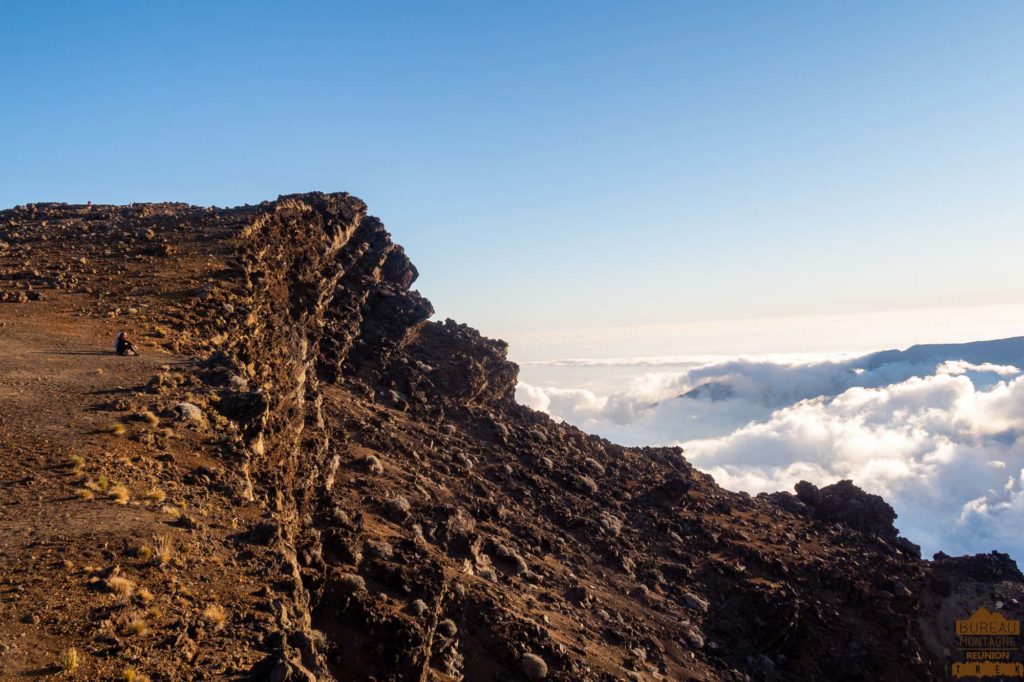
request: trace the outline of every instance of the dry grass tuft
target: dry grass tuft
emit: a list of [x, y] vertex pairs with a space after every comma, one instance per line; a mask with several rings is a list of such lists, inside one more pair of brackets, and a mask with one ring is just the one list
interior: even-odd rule
[[150, 490], [145, 494], [145, 498], [157, 504], [163, 503], [166, 499], [166, 493], [159, 489], [155, 488]]
[[151, 591], [145, 588], [139, 588], [136, 592], [135, 596], [141, 603], [146, 604], [150, 603], [153, 600], [154, 596]]
[[108, 497], [116, 503], [122, 505], [126, 505], [130, 499], [130, 494], [126, 486], [118, 484], [111, 487], [108, 492]]
[[85, 488], [80, 488], [75, 490], [75, 495], [79, 498], [83, 500], [87, 501], [95, 499], [95, 495], [92, 490]]
[[79, 666], [80, 660], [79, 654], [76, 648], [72, 647], [63, 651], [60, 656], [58, 663], [61, 670], [65, 672], [72, 673], [76, 671]]
[[203, 619], [212, 625], [217, 630], [222, 629], [226, 623], [227, 619], [227, 615], [225, 610], [220, 604], [210, 604], [204, 610], [202, 614]]
[[174, 520], [179, 519], [182, 513], [180, 509], [171, 505], [164, 505], [161, 507], [161, 511], [169, 516]]
[[120, 677], [121, 682], [149, 682], [150, 678], [137, 670], [137, 669], [131, 666], [126, 666], [122, 671]]
[[125, 631], [126, 633], [133, 636], [140, 636], [145, 634], [148, 630], [148, 624], [141, 618], [134, 618], [126, 624]]
[[175, 550], [174, 537], [169, 534], [160, 534], [155, 536], [154, 535], [155, 545], [154, 560], [160, 565], [166, 565], [170, 563], [174, 556]]
[[67, 464], [70, 469], [74, 472], [80, 472], [84, 465], [85, 461], [83, 457], [79, 455], [75, 454], [73, 455], [69, 455]]
[[142, 410], [134, 413], [134, 417], [139, 420], [144, 421], [152, 427], [156, 427], [159, 423], [159, 419], [151, 410]]
[[149, 563], [153, 558], [155, 551], [153, 547], [148, 544], [142, 544], [136, 551], [136, 556], [145, 563]]
[[126, 432], [126, 427], [122, 424], [115, 424], [109, 427], [109, 433], [116, 436], [123, 436]]
[[113, 593], [126, 599], [131, 597], [135, 589], [135, 583], [128, 579], [120, 576], [114, 576], [107, 579], [106, 584], [107, 588]]

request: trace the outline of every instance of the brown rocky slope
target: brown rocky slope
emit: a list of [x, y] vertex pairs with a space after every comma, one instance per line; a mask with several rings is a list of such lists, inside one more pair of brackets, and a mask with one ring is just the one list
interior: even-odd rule
[[[954, 620], [985, 604], [1020, 619], [1024, 578], [1005, 554], [923, 560], [913, 543], [897, 536], [891, 506], [847, 482], [755, 497], [724, 490], [688, 464], [679, 448], [623, 448], [514, 403], [517, 367], [506, 360], [506, 346], [454, 321], [430, 322], [431, 304], [410, 288], [417, 271], [361, 201], [348, 195], [311, 193], [229, 210], [158, 203], [123, 207], [35, 204], [0, 212], [0, 562], [0, 675], [7, 679], [57, 672], [73, 647], [78, 679], [116, 679], [129, 669], [153, 679], [388, 680], [636, 680], [941, 679], [947, 675]], [[107, 351], [114, 331], [125, 327], [142, 343], [142, 358], [118, 358]]]

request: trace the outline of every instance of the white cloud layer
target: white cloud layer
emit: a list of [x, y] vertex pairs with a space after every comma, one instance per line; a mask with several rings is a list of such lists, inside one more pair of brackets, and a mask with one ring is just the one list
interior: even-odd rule
[[[723, 487], [751, 492], [789, 490], [802, 478], [822, 486], [847, 477], [868, 491], [883, 495], [898, 511], [897, 527], [927, 552], [974, 553], [998, 549], [1024, 559], [1024, 374], [1024, 344], [1015, 346], [939, 347], [933, 352], [886, 353], [822, 362], [786, 362], [744, 358], [709, 363], [674, 372], [646, 372], [633, 375], [624, 389], [603, 396], [589, 389], [544, 387], [521, 383], [517, 396], [522, 403], [626, 444], [681, 444], [695, 465], [712, 474]], [[703, 385], [694, 398], [676, 397]], [[658, 363], [632, 363], [643, 370]]]

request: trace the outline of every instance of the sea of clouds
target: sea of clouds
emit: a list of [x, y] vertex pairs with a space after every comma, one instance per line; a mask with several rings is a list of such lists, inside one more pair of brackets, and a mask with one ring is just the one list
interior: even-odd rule
[[[823, 486], [845, 478], [891, 502], [899, 515], [895, 525], [929, 554], [941, 550], [951, 554], [986, 552], [996, 548], [1024, 559], [1024, 355], [1023, 338], [1014, 343], [931, 346], [920, 352], [895, 352], [827, 358], [633, 359], [539, 363], [526, 368], [516, 396], [522, 403], [623, 444], [679, 444], [690, 460], [728, 489], [752, 492], [790, 490], [801, 478]], [[604, 368], [603, 381], [583, 380], [584, 386], [566, 387], [543, 380], [545, 366]], [[615, 381], [606, 380], [613, 367]]]

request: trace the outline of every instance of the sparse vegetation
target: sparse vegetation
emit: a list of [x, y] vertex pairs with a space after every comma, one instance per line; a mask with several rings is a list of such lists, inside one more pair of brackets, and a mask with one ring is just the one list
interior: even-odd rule
[[85, 461], [83, 457], [77, 454], [73, 454], [68, 456], [68, 467], [74, 472], [79, 472], [83, 468]]
[[136, 556], [145, 563], [149, 563], [153, 559], [155, 551], [151, 545], [147, 544], [142, 544], [136, 551]]
[[154, 560], [160, 565], [166, 565], [170, 563], [173, 558], [175, 551], [174, 537], [169, 534], [163, 533], [155, 536], [155, 543]]
[[142, 410], [135, 412], [133, 416], [140, 421], [145, 421], [149, 426], [154, 427], [159, 426], [159, 419], [151, 410]]
[[118, 504], [125, 505], [130, 501], [130, 494], [126, 486], [118, 484], [111, 487], [107, 493], [109, 498]]
[[107, 588], [113, 593], [121, 597], [126, 599], [131, 597], [135, 589], [135, 583], [125, 577], [119, 576], [114, 576], [107, 579], [106, 584]]
[[138, 600], [144, 604], [148, 604], [153, 600], [154, 596], [151, 591], [146, 588], [140, 588], [136, 591], [135, 596]]
[[75, 494], [78, 498], [87, 501], [92, 500], [96, 497], [93, 491], [86, 488], [80, 488], [75, 490]]
[[148, 630], [148, 624], [141, 618], [134, 618], [128, 622], [125, 628], [126, 633], [133, 636], [140, 636], [145, 634]]
[[166, 499], [166, 493], [159, 489], [154, 488], [150, 490], [145, 494], [145, 498], [157, 504], [163, 503]]
[[123, 436], [126, 432], [126, 427], [122, 424], [118, 423], [109, 427], [108, 431], [113, 435], [118, 436]]
[[78, 669], [80, 661], [78, 650], [72, 646], [71, 648], [65, 649], [61, 654], [58, 663], [59, 667], [63, 672], [72, 673]]
[[217, 630], [222, 629], [226, 623], [227, 619], [227, 615], [225, 610], [220, 604], [209, 604], [204, 610], [202, 614], [203, 619]]
[[177, 520], [181, 515], [181, 510], [178, 508], [171, 505], [163, 505], [160, 511], [172, 518], [172, 520]]
[[150, 678], [148, 676], [141, 673], [135, 668], [131, 666], [126, 666], [122, 671], [120, 678], [121, 682], [149, 682]]

